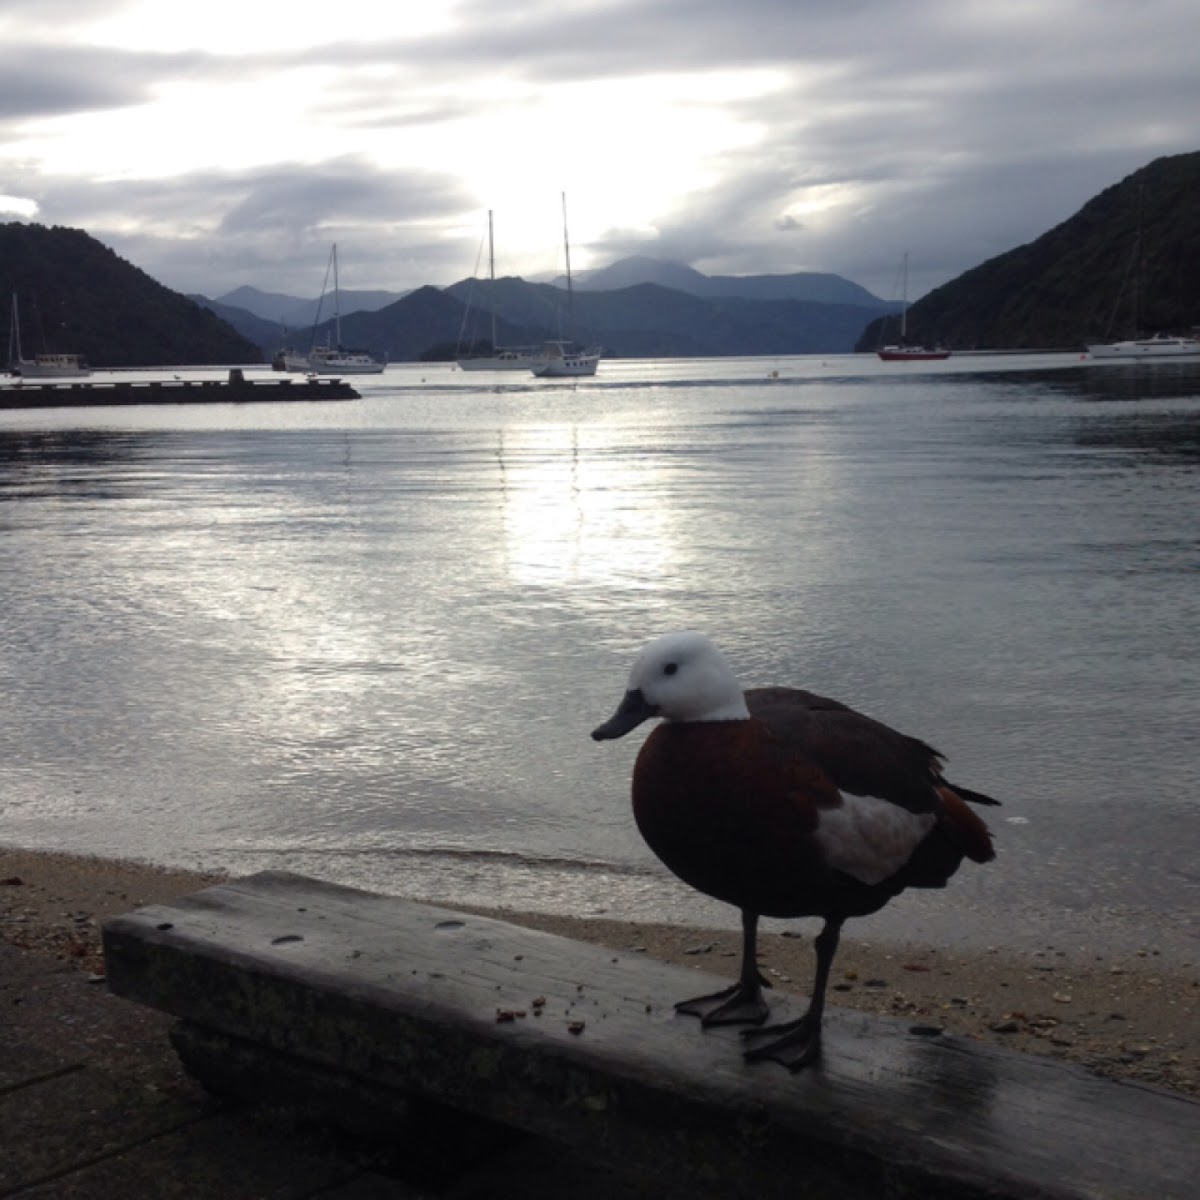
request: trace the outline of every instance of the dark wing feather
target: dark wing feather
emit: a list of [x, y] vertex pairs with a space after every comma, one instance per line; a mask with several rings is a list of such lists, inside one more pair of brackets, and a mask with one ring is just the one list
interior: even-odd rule
[[745, 695], [751, 714], [764, 722], [782, 742], [816, 762], [844, 792], [881, 798], [914, 812], [940, 811], [942, 803], [936, 787], [941, 780], [941, 755], [927, 743], [903, 734], [832, 699], [798, 689], [776, 687], [748, 690]]

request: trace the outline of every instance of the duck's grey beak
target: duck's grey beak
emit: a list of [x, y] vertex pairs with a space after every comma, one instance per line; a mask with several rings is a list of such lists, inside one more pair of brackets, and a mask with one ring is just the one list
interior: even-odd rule
[[620, 738], [646, 720], [658, 715], [658, 708], [648, 703], [640, 689], [627, 691], [616, 711], [610, 719], [592, 731], [591, 736], [595, 741]]

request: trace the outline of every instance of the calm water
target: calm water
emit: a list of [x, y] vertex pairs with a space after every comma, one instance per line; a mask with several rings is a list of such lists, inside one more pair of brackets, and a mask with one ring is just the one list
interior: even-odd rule
[[964, 868], [946, 893], [909, 896], [857, 927], [861, 935], [1157, 947], [1194, 955], [1200, 871], [1197, 729], [1200, 724], [1200, 363], [1094, 367], [1063, 357], [956, 358], [921, 370], [856, 357], [603, 364], [597, 379], [573, 385], [408, 366], [364, 382], [359, 403], [0, 412], [0, 842], [240, 871], [274, 866], [421, 897], [635, 917], [731, 922], [732, 914], [665, 876], [640, 841], [628, 809], [628, 776], [641, 735], [599, 746], [587, 734], [618, 702], [632, 654], [649, 635], [685, 625], [710, 631], [747, 683], [794, 683], [830, 693], [931, 741], [951, 758], [951, 776], [1005, 800], [991, 819], [1002, 856], [988, 868]]

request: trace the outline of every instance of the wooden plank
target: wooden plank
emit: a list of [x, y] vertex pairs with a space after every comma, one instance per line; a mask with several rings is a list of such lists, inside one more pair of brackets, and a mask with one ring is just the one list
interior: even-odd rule
[[[701, 1031], [694, 1019], [674, 1015], [672, 1001], [727, 982], [700, 973], [489, 920], [279, 873], [263, 873], [110, 921], [104, 928], [109, 986], [117, 993], [224, 1034], [569, 1144], [635, 1169], [731, 1196], [799, 1198], [870, 1195], [1038, 1200], [1124, 1200], [1193, 1197], [1200, 1172], [1200, 1104], [1160, 1090], [1102, 1080], [1078, 1068], [949, 1037], [915, 1037], [904, 1022], [834, 1010], [828, 1016], [824, 1058], [818, 1067], [794, 1076], [773, 1064], [744, 1065], [736, 1030]], [[799, 1014], [796, 1002], [774, 1000], [780, 1018]]]

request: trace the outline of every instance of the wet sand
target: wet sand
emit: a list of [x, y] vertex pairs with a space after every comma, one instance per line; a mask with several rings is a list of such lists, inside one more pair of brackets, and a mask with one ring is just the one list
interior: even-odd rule
[[[830, 1003], [900, 1017], [1014, 1049], [1076, 1062], [1108, 1077], [1148, 1083], [1200, 1098], [1200, 973], [1195, 962], [1168, 960], [1149, 944], [1135, 953], [1102, 955], [1048, 942], [1039, 949], [1013, 952], [997, 946], [977, 952], [926, 945], [869, 943], [856, 936], [854, 922], [847, 924], [831, 984]], [[218, 881], [220, 877], [123, 862], [0, 848], [0, 939], [15, 946], [54, 954], [93, 978], [103, 974], [99, 927], [106, 918], [190, 892]], [[475, 908], [481, 913], [569, 937], [731, 976], [736, 972], [740, 937], [733, 931]], [[810, 937], [768, 933], [761, 938], [760, 963], [774, 987], [805, 995], [813, 971]]]

